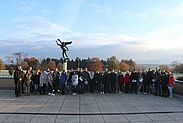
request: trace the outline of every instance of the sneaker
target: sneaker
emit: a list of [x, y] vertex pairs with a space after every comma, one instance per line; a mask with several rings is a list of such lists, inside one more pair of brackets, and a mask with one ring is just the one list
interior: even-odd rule
[[71, 94], [74, 96], [77, 94], [75, 93]]
[[121, 94], [121, 91], [119, 91], [119, 94]]
[[148, 94], [144, 92], [144, 95]]
[[51, 93], [48, 93], [49, 96], [51, 96]]
[[55, 96], [55, 94], [53, 93], [51, 93], [51, 96]]
[[103, 94], [103, 92], [100, 92], [100, 94]]
[[104, 92], [101, 93], [104, 94]]

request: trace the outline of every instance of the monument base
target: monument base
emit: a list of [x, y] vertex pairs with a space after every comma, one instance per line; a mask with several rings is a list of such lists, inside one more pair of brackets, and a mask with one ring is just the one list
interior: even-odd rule
[[67, 71], [67, 61], [64, 61], [63, 64], [63, 69], [66, 73]]

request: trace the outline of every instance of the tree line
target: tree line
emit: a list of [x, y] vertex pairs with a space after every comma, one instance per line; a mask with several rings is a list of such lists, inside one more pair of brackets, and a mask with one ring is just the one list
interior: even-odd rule
[[[107, 67], [109, 70], [113, 70], [117, 71], [120, 70], [123, 72], [127, 71], [132, 70], [135, 68], [136, 64], [132, 59], [127, 60], [125, 59], [120, 60], [115, 56], [113, 56], [106, 59], [106, 60], [98, 58], [90, 58], [82, 59], [78, 57], [74, 58], [76, 59], [71, 59], [67, 61], [67, 66], [69, 70], [71, 69], [86, 68], [91, 71], [101, 71], [106, 69]], [[42, 59], [34, 57], [30, 57], [30, 58], [21, 53], [13, 53], [14, 57], [7, 57], [7, 64], [3, 64], [2, 60], [0, 58], [0, 69], [11, 69], [13, 70], [17, 65], [21, 65], [23, 69], [26, 69], [31, 66], [34, 70], [40, 69], [45, 70], [49, 67], [52, 71], [53, 70], [56, 68], [58, 68], [61, 72], [63, 69], [63, 64], [64, 60], [61, 58], [62, 59], [50, 58], [44, 58]]]
[[[119, 70], [123, 72], [127, 71], [131, 71], [134, 69], [145, 69], [143, 68], [139, 68], [138, 64], [137, 66], [134, 60], [130, 59], [129, 60], [123, 59], [119, 60], [116, 56], [113, 56], [106, 59], [106, 60], [98, 58], [90, 58], [82, 59], [78, 57], [77, 58], [68, 60], [68, 69], [87, 68], [90, 70], [95, 71], [101, 71], [106, 69], [104, 68], [108, 68], [109, 70], [113, 70], [117, 71]], [[4, 64], [2, 59], [0, 59], [0, 70], [4, 70], [13, 69], [19, 64], [22, 65], [23, 69], [25, 69], [29, 67], [30, 65], [34, 70], [38, 69], [42, 69], [44, 70], [48, 68], [49, 68], [53, 70], [57, 67], [60, 71], [63, 70], [63, 59], [49, 58], [50, 57], [41, 59], [34, 57], [27, 57], [27, 54], [20, 52], [16, 52], [18, 53], [15, 53], [11, 56], [6, 57], [6, 65], [5, 62]], [[174, 72], [183, 73], [183, 64], [181, 64], [176, 61], [175, 61], [170, 65], [172, 66], [171, 69], [169, 65], [160, 65], [159, 68], [163, 71], [170, 71]]]

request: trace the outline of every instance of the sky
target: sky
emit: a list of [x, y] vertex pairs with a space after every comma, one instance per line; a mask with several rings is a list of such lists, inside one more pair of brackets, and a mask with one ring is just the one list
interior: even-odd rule
[[52, 58], [61, 58], [61, 49], [56, 44], [56, 39], [60, 39], [65, 42], [72, 41], [72, 44], [68, 46], [69, 50], [68, 54], [71, 59], [80, 58], [97, 57], [102, 59], [106, 59], [112, 56], [116, 56], [119, 60], [132, 58], [136, 63], [143, 64], [169, 64], [173, 61], [183, 62], [183, 0], [1, 0], [0, 5], [0, 58], [4, 59], [16, 52], [22, 52], [28, 54], [29, 57], [35, 56], [41, 58], [51, 57]]

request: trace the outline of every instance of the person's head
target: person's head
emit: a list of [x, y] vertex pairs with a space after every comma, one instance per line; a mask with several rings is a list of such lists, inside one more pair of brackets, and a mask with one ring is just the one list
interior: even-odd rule
[[59, 71], [58, 68], [55, 68], [55, 71], [58, 72]]
[[80, 72], [83, 72], [83, 69], [81, 67]]
[[89, 70], [86, 68], [83, 70], [87, 72]]
[[29, 70], [32, 71], [32, 67], [29, 67]]
[[36, 73], [40, 73], [41, 71], [42, 70], [38, 69], [37, 68]]
[[22, 66], [20, 65], [18, 65], [18, 70], [22, 70]]
[[80, 71], [80, 68], [77, 68], [77, 71]]
[[108, 72], [108, 68], [106, 68], [105, 71]]
[[170, 77], [173, 77], [173, 73], [170, 73]]

